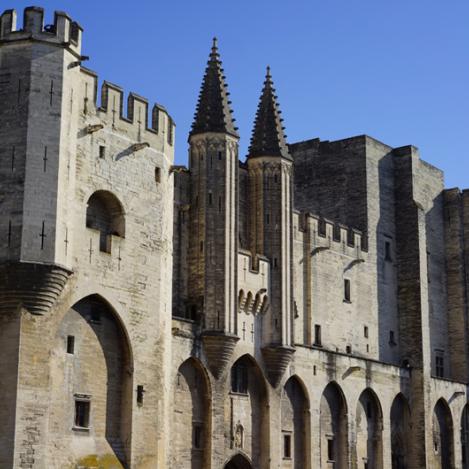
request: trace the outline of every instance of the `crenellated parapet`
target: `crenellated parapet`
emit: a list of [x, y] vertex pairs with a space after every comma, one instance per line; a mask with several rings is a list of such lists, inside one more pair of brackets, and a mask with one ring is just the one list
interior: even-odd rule
[[300, 212], [294, 212], [294, 224], [297, 228], [299, 232], [310, 232], [313, 242], [313, 255], [320, 251], [329, 249], [353, 256], [361, 256], [361, 253], [368, 253], [368, 243], [367, 234], [361, 231], [310, 213]]
[[[148, 99], [132, 92], [128, 94], [126, 99], [124, 90], [119, 86], [108, 81], [103, 82], [100, 95], [100, 102], [98, 102], [98, 76], [91, 70], [81, 67], [82, 77], [84, 82], [83, 101], [81, 108], [83, 116], [91, 120], [94, 115], [113, 131], [121, 132], [136, 142], [160, 149], [161, 145], [173, 147], [174, 143], [175, 123], [163, 105], [156, 103], [151, 107]], [[88, 133], [92, 133], [94, 129], [89, 126]], [[139, 150], [136, 145], [132, 150]]]
[[28, 40], [44, 42], [67, 48], [80, 59], [82, 35], [83, 29], [78, 23], [74, 21], [65, 13], [57, 10], [54, 15], [54, 23], [49, 25], [44, 25], [44, 8], [34, 7], [25, 8], [23, 18], [23, 27], [19, 29], [17, 26], [17, 14], [16, 10], [7, 10], [0, 16], [0, 43], [5, 43]]

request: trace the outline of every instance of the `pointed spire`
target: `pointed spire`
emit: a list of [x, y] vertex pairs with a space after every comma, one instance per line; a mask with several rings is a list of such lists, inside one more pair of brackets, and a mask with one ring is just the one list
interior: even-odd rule
[[250, 158], [262, 156], [279, 156], [287, 159], [291, 159], [286, 141], [286, 137], [282, 123], [283, 119], [280, 116], [281, 112], [279, 109], [271, 75], [270, 67], [267, 66], [266, 76], [255, 120], [248, 156]]
[[190, 136], [207, 132], [214, 132], [227, 133], [232, 135], [238, 137], [237, 128], [234, 124], [235, 119], [232, 116], [232, 111], [230, 107], [231, 102], [228, 98], [229, 94], [223, 73], [222, 64], [219, 58], [217, 42], [217, 38], [213, 38], [213, 43], [202, 84]]

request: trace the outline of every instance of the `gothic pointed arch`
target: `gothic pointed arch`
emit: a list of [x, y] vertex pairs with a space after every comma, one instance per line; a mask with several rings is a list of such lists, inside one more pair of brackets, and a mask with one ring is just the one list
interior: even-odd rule
[[304, 383], [296, 376], [291, 376], [285, 384], [283, 389], [281, 401], [281, 445], [284, 462], [284, 467], [295, 469], [307, 469], [310, 467], [309, 454], [310, 427], [309, 400]]
[[435, 469], [451, 469], [454, 465], [454, 450], [453, 427], [453, 422], [450, 409], [446, 401], [443, 398], [439, 399], [434, 408], [433, 415], [433, 446], [432, 450], [434, 463], [432, 467]]
[[224, 469], [253, 469], [253, 467], [251, 463], [248, 458], [244, 455], [240, 453], [239, 453], [234, 456], [225, 464]]
[[[268, 393], [265, 378], [260, 367], [252, 356], [246, 354], [237, 359], [230, 370], [229, 397], [232, 408], [230, 425], [231, 429], [230, 445], [235, 451], [240, 451], [251, 459], [253, 467], [263, 467], [268, 464], [269, 444], [269, 418]], [[242, 439], [238, 431], [239, 427], [243, 429]]]
[[210, 404], [211, 400], [210, 383], [207, 373], [202, 364], [196, 358], [189, 358], [177, 370], [174, 385], [174, 405], [172, 423], [172, 467], [180, 467], [190, 469], [208, 469], [210, 465]]
[[410, 409], [407, 400], [400, 392], [395, 398], [392, 404], [390, 416], [391, 422], [391, 447], [392, 469], [407, 469], [409, 462], [409, 443], [411, 436], [411, 430]]
[[320, 437], [321, 459], [321, 466], [326, 467], [332, 463], [336, 469], [346, 469], [348, 461], [348, 427], [347, 404], [342, 390], [336, 382], [331, 382], [326, 386], [321, 397], [320, 406]]
[[383, 469], [382, 428], [382, 409], [377, 395], [368, 387], [360, 396], [357, 404], [356, 419], [356, 463], [358, 467], [367, 467], [377, 469]]
[[[49, 426], [55, 446], [61, 449], [58, 453], [66, 454], [76, 459], [77, 463], [89, 454], [95, 454], [97, 465], [104, 457], [117, 467], [127, 467], [130, 462], [130, 454], [132, 438], [133, 357], [128, 336], [123, 324], [115, 311], [105, 299], [98, 295], [90, 295], [80, 300], [67, 311], [58, 328], [51, 353], [51, 402], [55, 403], [50, 409]], [[57, 461], [57, 467], [63, 467], [63, 461]]]

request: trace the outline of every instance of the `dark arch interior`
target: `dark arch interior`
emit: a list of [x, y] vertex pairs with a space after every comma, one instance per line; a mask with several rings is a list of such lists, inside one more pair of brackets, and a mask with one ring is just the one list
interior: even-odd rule
[[453, 467], [453, 437], [453, 424], [450, 410], [447, 404], [444, 400], [440, 399], [435, 406], [433, 420], [433, 438], [434, 446], [433, 450], [439, 467], [444, 469]]
[[225, 466], [225, 469], [252, 469], [252, 465], [250, 463], [243, 455], [239, 454], [238, 454], [232, 458]]
[[391, 441], [392, 463], [392, 469], [406, 469], [409, 465], [408, 442], [411, 436], [410, 433], [411, 429], [410, 424], [410, 412], [408, 402], [401, 393], [394, 400], [391, 409]]

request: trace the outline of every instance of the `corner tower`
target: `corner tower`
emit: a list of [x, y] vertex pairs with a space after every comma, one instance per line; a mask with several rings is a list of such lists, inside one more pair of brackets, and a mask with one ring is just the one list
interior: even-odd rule
[[190, 152], [189, 162], [191, 178], [190, 213], [189, 272], [188, 306], [191, 310], [191, 316], [200, 318], [204, 329], [203, 339], [205, 352], [212, 372], [217, 376], [221, 373], [237, 341], [235, 326], [236, 296], [237, 287], [236, 274], [237, 245], [238, 167], [238, 144], [239, 138], [230, 106], [229, 96], [215, 38], [214, 40], [202, 84], [194, 120], [189, 138]]
[[276, 384], [287, 367], [294, 350], [291, 346], [292, 326], [292, 279], [291, 275], [292, 253], [292, 159], [286, 143], [284, 129], [269, 67], [268, 67], [257, 112], [247, 161], [249, 177], [250, 217], [250, 248], [254, 259], [259, 255], [265, 255], [271, 262], [271, 276], [270, 313], [266, 315], [263, 327], [263, 355], [272, 383]]
[[75, 145], [77, 124], [72, 112], [74, 83], [78, 80], [81, 59], [81, 27], [64, 13], [56, 12], [53, 24], [44, 26], [44, 12], [42, 8], [30, 7], [24, 10], [23, 29], [17, 29], [15, 10], [6, 10], [0, 18], [0, 137], [2, 144], [0, 151], [0, 170], [3, 182], [0, 197], [0, 309], [10, 310], [20, 302], [33, 313], [42, 314], [49, 308], [64, 286], [71, 264], [66, 252], [67, 231], [73, 211], [67, 206], [71, 186], [70, 163]]

